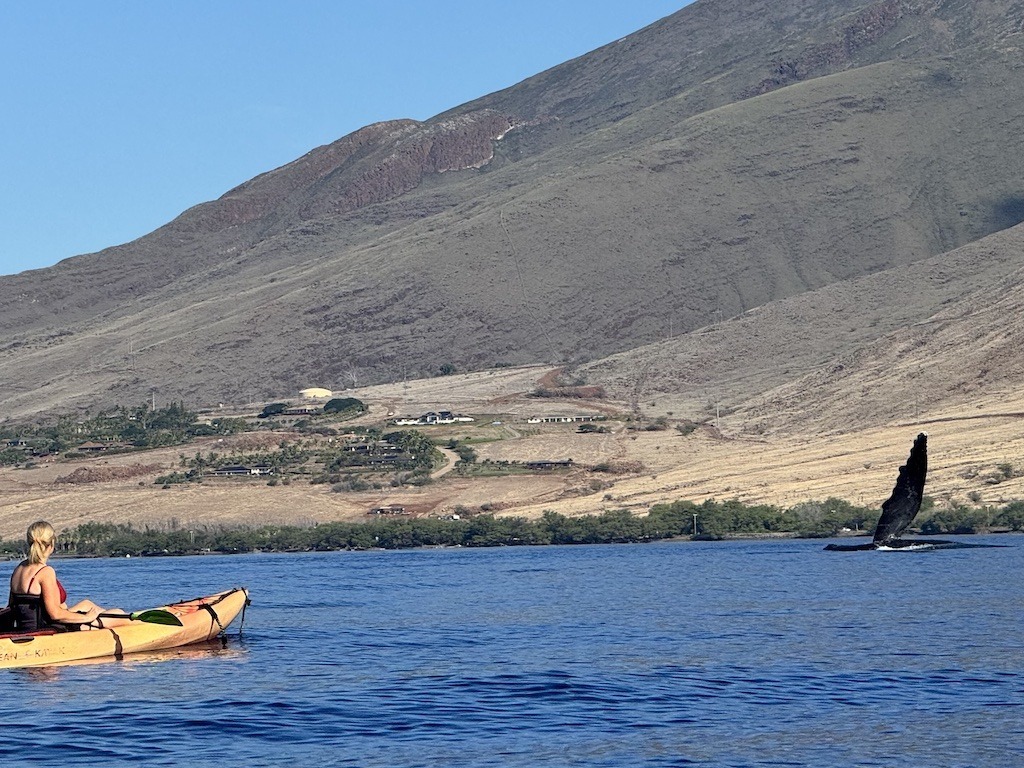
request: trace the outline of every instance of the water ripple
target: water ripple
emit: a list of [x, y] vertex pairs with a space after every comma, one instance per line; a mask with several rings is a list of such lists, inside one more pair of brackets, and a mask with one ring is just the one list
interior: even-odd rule
[[[749, 543], [261, 556], [68, 564], [76, 584], [129, 584], [112, 598], [120, 605], [147, 604], [131, 585], [195, 581], [196, 567], [215, 583], [248, 582], [254, 598], [243, 637], [206, 649], [108, 664], [10, 671], [0, 675], [7, 701], [33, 702], [32, 719], [8, 709], [1, 722], [18, 741], [0, 740], [0, 758], [34, 757], [33, 764], [176, 765], [210, 761], [222, 766], [333, 765], [366, 768], [405, 766], [765, 766], [1006, 767], [1024, 764], [1021, 555], [1012, 548], [986, 558], [987, 550], [964, 550], [958, 568], [939, 558], [842, 558], [821, 556], [818, 543]], [[311, 570], [323, 575], [323, 584], [313, 603], [294, 605]]]

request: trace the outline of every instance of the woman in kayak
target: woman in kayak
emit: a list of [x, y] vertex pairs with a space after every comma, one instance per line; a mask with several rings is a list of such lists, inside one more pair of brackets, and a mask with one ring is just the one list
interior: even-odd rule
[[[88, 600], [80, 601], [69, 608], [66, 603], [67, 593], [57, 577], [54, 568], [46, 563], [55, 548], [55, 531], [48, 522], [38, 521], [30, 526], [27, 531], [28, 557], [16, 567], [11, 577], [9, 603], [18, 632], [28, 632], [46, 628], [69, 629], [101, 629], [128, 623], [128, 619], [101, 617], [107, 611]], [[112, 610], [117, 613], [125, 613], [117, 609]]]

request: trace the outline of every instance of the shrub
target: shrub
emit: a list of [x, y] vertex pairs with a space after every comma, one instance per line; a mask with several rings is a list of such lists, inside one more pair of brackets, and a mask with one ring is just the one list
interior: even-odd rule
[[920, 526], [923, 534], [971, 534], [976, 533], [978, 529], [986, 527], [990, 524], [991, 514], [988, 509], [973, 509], [957, 504], [949, 508], [937, 510]]
[[375, 487], [373, 483], [357, 475], [347, 475], [342, 478], [331, 486], [331, 491], [336, 493], [365, 491], [373, 489]]
[[1024, 501], [1015, 501], [1008, 504], [999, 513], [994, 519], [994, 523], [998, 525], [1007, 527], [1015, 531], [1024, 531]]
[[342, 413], [348, 410], [357, 411], [361, 413], [366, 411], [366, 407], [364, 403], [356, 398], [346, 397], [348, 398], [336, 398], [332, 399], [325, 404], [323, 409], [325, 414], [333, 414]]
[[470, 446], [461, 443], [451, 447], [460, 457], [460, 461], [469, 464], [476, 462], [478, 455], [474, 449]]

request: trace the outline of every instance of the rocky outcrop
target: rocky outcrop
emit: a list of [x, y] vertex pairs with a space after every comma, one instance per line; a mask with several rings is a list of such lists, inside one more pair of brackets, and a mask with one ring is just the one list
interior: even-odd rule
[[319, 195], [301, 210], [306, 217], [329, 213], [343, 213], [368, 205], [393, 199], [418, 187], [425, 175], [483, 167], [494, 158], [494, 141], [502, 139], [515, 125], [511, 118], [491, 110], [484, 110], [431, 123], [418, 124], [389, 145], [383, 145], [382, 150], [391, 150], [382, 156], [374, 155], [372, 162], [362, 165], [355, 174], [339, 173], [327, 180], [333, 189], [331, 194]]
[[227, 192], [218, 200], [198, 206], [185, 213], [191, 224], [198, 224], [209, 230], [217, 230], [254, 221], [267, 215], [293, 195], [309, 189], [330, 174], [357, 163], [366, 156], [395, 141], [417, 128], [420, 124], [413, 120], [394, 120], [369, 125], [330, 144], [316, 148], [295, 161], [257, 177]]
[[399, 197], [420, 185], [425, 175], [483, 167], [494, 157], [494, 144], [515, 126], [513, 119], [494, 110], [482, 110], [464, 115], [427, 123], [410, 120], [389, 121], [367, 126], [329, 145], [317, 148], [292, 163], [260, 176], [230, 191], [216, 201], [193, 209], [183, 215], [189, 225], [215, 231], [260, 220], [283, 208], [296, 209], [302, 218], [346, 212]]
[[892, 30], [907, 13], [915, 12], [912, 4], [906, 0], [882, 0], [857, 13], [849, 23], [839, 29], [836, 41], [810, 46], [796, 56], [779, 60], [774, 64], [774, 72], [743, 95], [747, 97], [763, 94], [805, 79], [841, 69], [849, 65], [857, 52], [876, 43], [887, 33]]

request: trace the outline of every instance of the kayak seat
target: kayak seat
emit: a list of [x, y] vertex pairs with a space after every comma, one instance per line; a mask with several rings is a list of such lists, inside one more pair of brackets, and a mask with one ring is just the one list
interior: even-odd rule
[[8, 607], [0, 608], [0, 639], [11, 639], [17, 642], [23, 637], [26, 641], [36, 636], [42, 636], [56, 634], [61, 630], [53, 628], [47, 628], [32, 632], [20, 632], [15, 629], [14, 624], [14, 612]]

